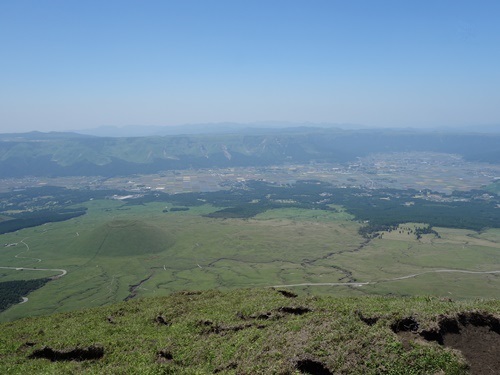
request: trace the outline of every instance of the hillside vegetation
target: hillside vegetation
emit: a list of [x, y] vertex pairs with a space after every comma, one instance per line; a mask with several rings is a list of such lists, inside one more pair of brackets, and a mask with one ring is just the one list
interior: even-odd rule
[[500, 301], [454, 302], [448, 299], [427, 298], [353, 297], [300, 297], [286, 290], [268, 288], [230, 291], [179, 292], [166, 297], [132, 300], [109, 306], [17, 321], [0, 325], [0, 372], [6, 374], [46, 373], [131, 374], [367, 374], [493, 374], [500, 364], [497, 354], [500, 343]]
[[150, 223], [146, 223], [140, 220], [111, 220], [83, 235], [83, 245], [74, 247], [84, 253], [86, 249], [95, 249], [97, 254], [104, 256], [120, 256], [139, 255], [157, 253], [168, 249], [175, 241], [172, 234], [169, 234], [169, 231]]
[[274, 131], [264, 130], [259, 134], [231, 134], [181, 135], [161, 137], [107, 138], [80, 136], [70, 133], [52, 133], [0, 134], [0, 175], [6, 177], [39, 176], [112, 176], [154, 173], [163, 170], [247, 166], [261, 166], [287, 163], [326, 162], [346, 162], [372, 153], [387, 152], [429, 151], [463, 155], [465, 160], [496, 162], [500, 161], [500, 134], [447, 134], [432, 132], [386, 131], [382, 130], [350, 131], [335, 129], [313, 129], [305, 128]]

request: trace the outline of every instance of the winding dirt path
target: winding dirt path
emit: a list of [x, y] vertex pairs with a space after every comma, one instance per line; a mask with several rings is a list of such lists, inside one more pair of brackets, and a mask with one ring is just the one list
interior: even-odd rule
[[38, 261], [36, 262], [40, 262], [43, 260], [39, 258], [27, 257], [19, 256], [22, 254], [26, 253], [30, 251], [30, 247], [29, 246], [24, 240], [25, 240], [29, 237], [27, 237], [23, 239], [19, 242], [25, 245], [27, 249], [26, 250], [21, 252], [16, 255], [15, 254], [15, 258], [22, 259], [30, 259]]
[[488, 271], [474, 271], [468, 270], [446, 269], [440, 269], [438, 270], [432, 270], [414, 274], [388, 279], [383, 279], [375, 281], [361, 282], [346, 282], [324, 283], [304, 283], [281, 285], [276, 285], [271, 287], [278, 288], [294, 287], [307, 286], [355, 286], [372, 285], [380, 283], [391, 282], [413, 278], [426, 274], [437, 273], [454, 273], [477, 274], [500, 274], [500, 270]]
[[[7, 269], [16, 270], [21, 271], [19, 270], [36, 271], [55, 271], [60, 272], [60, 274], [55, 276], [51, 277], [52, 280], [58, 279], [67, 274], [67, 270], [63, 269], [54, 269], [42, 268], [22, 267], [4, 266], [0, 266], [0, 269]], [[24, 257], [20, 256], [21, 254], [26, 253], [30, 251], [29, 245], [24, 241], [30, 237], [25, 237], [27, 238], [23, 238], [20, 242], [26, 246], [26, 250], [17, 254], [13, 257], [20, 259], [30, 259], [35, 260], [38, 262], [42, 262], [42, 259], [38, 258], [28, 257]], [[23, 303], [27, 301], [22, 302]]]

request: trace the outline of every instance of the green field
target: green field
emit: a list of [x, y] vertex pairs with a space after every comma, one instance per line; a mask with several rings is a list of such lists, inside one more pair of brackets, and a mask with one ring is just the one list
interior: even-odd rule
[[[181, 290], [231, 289], [245, 287], [265, 288], [270, 286], [285, 285], [298, 292], [335, 295], [424, 295], [443, 296], [455, 298], [500, 298], [500, 273], [458, 273], [451, 270], [476, 271], [500, 271], [500, 229], [491, 229], [480, 233], [468, 230], [436, 228], [441, 238], [428, 234], [417, 240], [414, 235], [395, 231], [383, 233], [382, 238], [367, 239], [358, 234], [360, 224], [338, 206], [336, 211], [312, 210], [289, 208], [269, 210], [250, 219], [218, 219], [201, 216], [217, 209], [209, 205], [191, 207], [188, 211], [162, 212], [173, 205], [162, 203], [149, 203], [142, 205], [124, 205], [120, 201], [94, 200], [86, 203], [88, 214], [64, 222], [50, 223], [1, 235], [0, 244], [18, 244], [14, 246], [0, 248], [0, 266], [68, 270], [67, 274], [29, 295], [27, 303], [16, 305], [0, 314], [0, 320], [6, 321], [28, 316], [67, 311], [85, 307], [99, 306], [135, 297], [166, 295]], [[50, 277], [61, 273], [56, 271], [12, 270], [0, 269], [0, 281]], [[415, 277], [399, 280], [390, 279], [422, 273]], [[329, 283], [351, 283], [343, 285], [315, 285]]]

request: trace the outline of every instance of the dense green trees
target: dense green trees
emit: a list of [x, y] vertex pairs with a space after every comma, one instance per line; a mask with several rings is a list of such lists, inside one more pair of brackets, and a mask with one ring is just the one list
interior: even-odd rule
[[22, 280], [0, 282], [0, 312], [5, 310], [12, 305], [18, 303], [22, 301], [21, 297], [28, 295], [31, 292], [41, 287], [47, 283], [51, 279], [45, 278], [44, 279]]
[[85, 207], [80, 209], [70, 210], [47, 210], [18, 214], [13, 219], [0, 222], [0, 234], [9, 233], [20, 229], [38, 226], [50, 222], [56, 222], [68, 220], [85, 214], [86, 212]]
[[426, 199], [424, 193], [414, 190], [337, 188], [327, 183], [316, 181], [299, 181], [293, 185], [284, 185], [272, 184], [261, 181], [248, 181], [245, 186], [227, 191], [179, 194], [159, 197], [162, 201], [169, 201], [177, 205], [192, 206], [207, 203], [223, 208], [207, 215], [216, 218], [249, 218], [270, 209], [286, 207], [327, 210], [332, 211], [331, 204], [341, 205], [358, 220], [366, 224], [359, 232], [364, 235], [393, 228], [402, 223], [409, 222], [427, 223], [431, 226], [415, 235], [432, 233], [432, 226], [470, 229], [478, 231], [488, 227], [500, 227], [500, 210], [497, 206], [500, 200], [496, 194], [489, 199], [483, 199], [484, 191], [454, 192], [452, 196], [445, 196], [437, 200]]

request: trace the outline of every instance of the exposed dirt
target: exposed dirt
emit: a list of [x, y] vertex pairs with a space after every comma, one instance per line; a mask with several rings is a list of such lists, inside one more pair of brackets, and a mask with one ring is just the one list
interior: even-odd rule
[[279, 312], [296, 315], [302, 315], [306, 313], [311, 312], [312, 310], [306, 307], [280, 307], [278, 310]]
[[157, 362], [160, 363], [165, 363], [170, 361], [173, 360], [173, 356], [170, 351], [166, 350], [162, 350], [157, 353]]
[[479, 312], [465, 312], [453, 317], [447, 316], [438, 316], [436, 327], [427, 330], [421, 329], [415, 318], [409, 317], [403, 319], [395, 322], [391, 325], [391, 329], [399, 336], [405, 348], [409, 350], [411, 342], [421, 339], [432, 341], [444, 346], [459, 350], [467, 361], [470, 367], [471, 374], [498, 374], [500, 367], [500, 319], [492, 315]]
[[294, 298], [298, 297], [298, 295], [292, 292], [285, 290], [277, 290], [277, 292], [288, 298]]
[[364, 316], [362, 312], [360, 310], [356, 310], [355, 313], [361, 321], [368, 325], [368, 326], [372, 326], [376, 324], [379, 320], [380, 318], [376, 316], [374, 317], [368, 317]]
[[153, 320], [157, 323], [161, 325], [164, 325], [168, 326], [172, 324], [167, 320], [167, 319], [160, 315], [159, 315]]
[[459, 333], [452, 333], [444, 335], [444, 346], [460, 350], [470, 366], [471, 374], [498, 374], [500, 371], [500, 335], [489, 328], [484, 326], [475, 326], [469, 325], [462, 328]]
[[319, 375], [333, 375], [333, 373], [323, 364], [321, 362], [310, 359], [305, 359], [297, 362], [296, 367], [302, 374]]
[[76, 348], [69, 350], [55, 350], [49, 347], [45, 347], [41, 349], [35, 351], [27, 358], [34, 359], [47, 359], [53, 362], [60, 361], [77, 361], [96, 360], [102, 358], [104, 354], [104, 350], [102, 347], [93, 345], [86, 348]]
[[391, 328], [394, 333], [405, 332], [417, 332], [419, 327], [419, 325], [415, 318], [411, 317], [407, 317], [392, 323]]
[[279, 319], [283, 316], [280, 314], [273, 314], [273, 312], [269, 311], [270, 312], [266, 312], [249, 315], [251, 316], [247, 317], [251, 319], [266, 320], [274, 320]]

